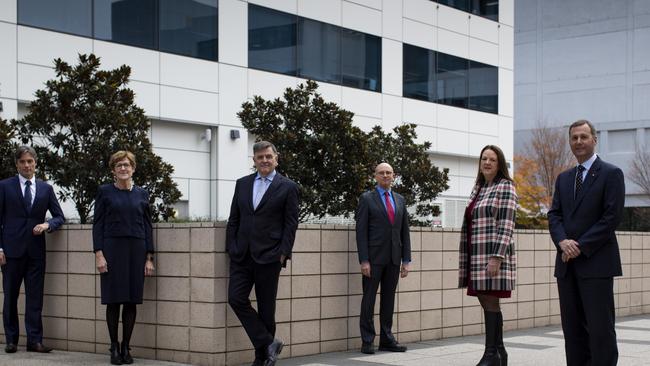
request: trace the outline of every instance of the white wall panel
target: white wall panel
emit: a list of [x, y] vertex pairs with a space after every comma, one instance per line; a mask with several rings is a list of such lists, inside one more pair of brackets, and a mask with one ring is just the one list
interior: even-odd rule
[[469, 140], [468, 132], [452, 131], [453, 130], [438, 129], [437, 140], [437, 151], [440, 153], [454, 154], [465, 155], [469, 154], [469, 150], [468, 146]]
[[212, 92], [219, 92], [219, 64], [215, 62], [188, 57], [164, 53], [160, 53], [160, 83], [166, 85]]
[[141, 81], [151, 83], [159, 83], [160, 79], [160, 59], [159, 61], [160, 52], [151, 50], [108, 42], [96, 40], [94, 42], [94, 53], [101, 58], [101, 68], [105, 70], [114, 69], [118, 68], [125, 64], [131, 67], [131, 80]]
[[210, 200], [212, 199], [210, 196], [210, 184], [209, 180], [201, 180], [191, 179], [189, 182], [189, 216], [192, 218], [206, 218], [210, 216]]
[[382, 127], [382, 123], [381, 119], [368, 117], [357, 115], [353, 116], [353, 125], [360, 128], [363, 132], [369, 132], [376, 126]]
[[515, 0], [499, 0], [499, 22], [510, 26], [514, 26], [514, 16]]
[[92, 40], [87, 38], [80, 37], [59, 33], [21, 26], [18, 26], [18, 61], [21, 62], [53, 67], [53, 62], [55, 58], [60, 58], [69, 63], [74, 64], [78, 62], [78, 53], [87, 54], [92, 52]]
[[396, 40], [402, 40], [402, 0], [383, 0], [383, 9], [382, 13], [383, 29], [382, 28], [384, 38], [388, 38]]
[[[317, 92], [321, 95], [326, 102], [333, 102], [341, 106], [342, 94], [342, 87], [338, 85], [323, 82], [318, 84]], [[300, 79], [302, 83], [306, 80]]]
[[499, 126], [499, 130], [498, 145], [502, 150], [507, 160], [513, 160], [514, 156], [514, 146], [513, 135], [514, 125], [513, 118], [509, 117], [499, 116], [498, 120]]
[[342, 107], [355, 113], [355, 114], [367, 117], [382, 118], [381, 102], [382, 100], [381, 93], [372, 92], [348, 87], [342, 87]]
[[469, 58], [476, 61], [492, 65], [499, 65], [499, 48], [497, 44], [484, 41], [474, 38], [470, 37], [469, 48]]
[[383, 114], [382, 119], [382, 124], [383, 128], [387, 131], [391, 131], [395, 127], [402, 124], [402, 104], [403, 100], [401, 97], [388, 95], [384, 94], [382, 97], [382, 110]]
[[487, 113], [475, 111], [469, 111], [469, 132], [474, 133], [498, 136], [499, 132], [498, 116], [494, 114]]
[[380, 10], [382, 10], [382, 0], [345, 0], [344, 2], [354, 3], [375, 9]]
[[219, 64], [219, 90], [224, 91], [219, 94], [219, 124], [231, 126], [241, 126], [241, 123], [236, 114], [241, 110], [241, 106], [247, 99], [248, 82], [247, 69], [245, 68], [223, 64]]
[[425, 126], [417, 126], [416, 130], [417, 136], [415, 142], [421, 144], [428, 142], [431, 144], [429, 151], [437, 151], [437, 129], [433, 127]]
[[0, 114], [0, 118], [2, 118], [6, 120], [15, 119], [19, 118], [18, 114], [18, 110], [17, 103], [16, 99], [10, 99], [0, 98], [0, 102], [1, 102], [3, 106], [3, 110]]
[[208, 153], [161, 148], [154, 147], [153, 151], [158, 155], [166, 162], [172, 164], [175, 170], [173, 176], [177, 178], [202, 179], [209, 179], [210, 172], [209, 167], [210, 162]]
[[248, 3], [262, 6], [275, 9], [277, 10], [294, 14], [297, 14], [297, 0], [248, 0]]
[[472, 16], [469, 21], [469, 26], [470, 36], [476, 38], [486, 41], [494, 43], [499, 43], [499, 25], [498, 23], [483, 17], [477, 16]]
[[499, 67], [510, 69], [512, 70], [514, 65], [514, 35], [513, 28], [509, 26], [502, 25], [499, 29]]
[[509, 116], [512, 117], [513, 115], [514, 103], [514, 75], [513, 71], [499, 68], [498, 72], [499, 76], [498, 95], [499, 100], [498, 101], [499, 115]]
[[469, 128], [469, 110], [461, 108], [453, 107], [439, 104], [441, 105], [437, 105], [437, 126], [441, 128], [450, 129], [460, 131], [467, 132]]
[[[210, 142], [201, 136], [205, 134], [206, 126], [196, 125], [183, 123], [153, 120], [151, 128], [151, 142], [158, 148], [163, 148], [176, 149], [210, 153]], [[216, 138], [216, 136], [211, 137]]]
[[227, 220], [229, 215], [232, 198], [234, 194], [235, 186], [235, 181], [227, 180], [218, 180], [217, 183], [217, 220]]
[[248, 4], [244, 2], [236, 0], [219, 0], [219, 18], [218, 29], [220, 36], [218, 42], [218, 52], [219, 62], [247, 67], [248, 33]]
[[238, 129], [240, 133], [240, 138], [235, 140], [230, 138], [230, 131], [233, 127], [222, 126], [217, 127], [217, 136], [213, 136], [217, 141], [217, 159], [219, 163], [217, 165], [217, 178], [222, 179], [235, 180], [251, 172], [250, 168], [253, 166], [253, 162], [249, 155], [252, 155], [252, 148], [249, 148], [249, 142], [253, 142], [248, 137], [248, 132], [243, 129]]
[[267, 99], [272, 99], [283, 96], [284, 90], [288, 87], [294, 88], [297, 84], [297, 78], [289, 76], [256, 70], [252, 69], [248, 69], [248, 97], [251, 98], [257, 95]]
[[49, 67], [40, 66], [18, 63], [18, 75], [17, 79], [18, 85], [18, 100], [29, 101], [34, 100], [34, 92], [39, 89], [43, 89], [45, 86], [45, 81], [55, 78], [55, 73], [53, 68]]
[[341, 0], [316, 1], [310, 0], [298, 0], [298, 15], [308, 18], [317, 20], [331, 24], [337, 25], [341, 26], [341, 14], [342, 4]]
[[464, 58], [469, 58], [469, 49], [470, 45], [468, 36], [453, 32], [443, 29], [437, 29], [437, 41], [438, 45], [437, 50], [441, 52], [453, 55]]
[[157, 84], [146, 83], [137, 81], [132, 81], [127, 85], [135, 92], [135, 103], [140, 107], [144, 109], [146, 115], [150, 117], [155, 118], [160, 115], [160, 86]]
[[458, 157], [452, 156], [439, 155], [435, 153], [431, 155], [431, 160], [434, 165], [441, 169], [445, 168], [449, 169], [449, 175], [459, 175], [459, 163], [460, 161]]
[[173, 180], [177, 185], [178, 190], [182, 193], [181, 194], [180, 200], [188, 200], [189, 196], [189, 179], [185, 178], [172, 178]]
[[382, 39], [382, 92], [385, 94], [390, 94], [398, 96], [402, 96], [403, 87], [402, 83], [403, 75], [403, 46], [401, 42], [399, 42], [387, 39]]
[[[473, 177], [458, 177], [459, 195], [460, 196], [464, 196], [469, 197], [474, 186], [475, 184], [476, 178], [475, 176]], [[477, 170], [477, 164], [474, 169]]]
[[480, 150], [478, 152], [470, 153], [470, 155], [474, 155], [474, 157], [466, 158], [459, 158], [459, 175], [464, 177], [471, 178], [472, 185], [476, 177], [478, 171], [478, 167]]
[[0, 0], [0, 21], [3, 21], [11, 23], [17, 23], [17, 0]]
[[438, 23], [436, 22], [437, 8], [436, 3], [428, 0], [407, 0], [403, 2], [403, 14], [404, 18], [408, 18], [413, 20], [435, 26]]
[[214, 124], [218, 123], [218, 94], [191, 90], [165, 86], [160, 86], [160, 116], [164, 119], [169, 119]]
[[382, 35], [382, 11], [357, 4], [343, 1], [342, 6], [342, 26], [346, 28], [378, 36]]
[[439, 5], [438, 13], [437, 25], [442, 28], [466, 35], [470, 34], [469, 33], [469, 19], [470, 15], [468, 13], [443, 5]]
[[469, 153], [472, 154], [479, 155], [481, 150], [487, 145], [498, 145], [498, 137], [494, 136], [490, 136], [474, 134], [469, 134]]
[[446, 196], [459, 196], [462, 194], [460, 190], [460, 177], [453, 175], [448, 175], [449, 179], [448, 184], [449, 188], [447, 191], [441, 192]]
[[[17, 95], [17, 82], [16, 63], [17, 59], [16, 42], [16, 26], [14, 25], [4, 23], [0, 23], [0, 43], [2, 50], [0, 53], [0, 97], [5, 98], [10, 98], [15, 99]], [[2, 5], [0, 2], [0, 9], [2, 9]], [[4, 7], [8, 7], [6, 3]]]
[[403, 98], [403, 116], [402, 121], [406, 123], [413, 123], [433, 127], [437, 127], [436, 110], [436, 105], [433, 103], [407, 98]]
[[403, 24], [403, 42], [409, 44], [433, 50], [436, 50], [436, 27], [408, 19], [404, 19]]

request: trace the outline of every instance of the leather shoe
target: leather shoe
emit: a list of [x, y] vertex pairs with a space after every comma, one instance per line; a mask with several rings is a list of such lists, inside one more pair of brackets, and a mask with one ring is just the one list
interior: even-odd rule
[[265, 361], [264, 362], [264, 366], [274, 366], [283, 347], [283, 342], [278, 339], [274, 339], [272, 343], [271, 344], [267, 346], [266, 356], [267, 356]]
[[52, 351], [52, 348], [46, 346], [41, 343], [35, 343], [33, 344], [27, 344], [26, 348], [27, 352], [29, 352], [48, 353]]
[[266, 360], [258, 356], [256, 356], [253, 363], [252, 362], [251, 366], [264, 366], [264, 361]]
[[371, 343], [364, 343], [366, 342], [362, 343], [361, 352], [365, 354], [374, 354], [375, 352], [374, 345]]
[[379, 346], [379, 351], [400, 352], [405, 352], [407, 349], [407, 347], [399, 344], [400, 343], [395, 342], [395, 343], [383, 345], [381, 343]]
[[17, 351], [17, 347], [16, 344], [12, 343], [7, 343], [5, 347], [5, 352], [8, 353], [15, 353]]

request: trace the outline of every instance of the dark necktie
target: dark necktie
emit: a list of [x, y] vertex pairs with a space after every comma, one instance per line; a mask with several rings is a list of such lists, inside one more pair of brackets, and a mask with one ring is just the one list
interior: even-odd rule
[[395, 214], [394, 209], [391, 203], [389, 194], [388, 190], [384, 192], [385, 199], [385, 203], [386, 205], [388, 218], [391, 225], [394, 224], [394, 216]]
[[29, 210], [31, 209], [32, 203], [32, 195], [30, 187], [31, 187], [32, 182], [28, 180], [25, 183], [24, 197], [24, 201], [25, 207]]
[[578, 165], [577, 169], [578, 171], [576, 175], [575, 184], [575, 198], [577, 198], [582, 188], [583, 184], [583, 173], [585, 169], [585, 167], [581, 165]]

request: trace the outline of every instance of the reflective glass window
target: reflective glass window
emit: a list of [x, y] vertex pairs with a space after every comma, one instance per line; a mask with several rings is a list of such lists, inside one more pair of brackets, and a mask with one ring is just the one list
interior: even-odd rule
[[473, 0], [472, 2], [473, 4], [472, 13], [491, 19], [498, 22], [499, 16], [499, 0]]
[[326, 82], [340, 83], [341, 77], [340, 51], [341, 49], [341, 33], [339, 27], [324, 23], [304, 18], [298, 19], [298, 76]]
[[83, 36], [92, 37], [92, 1], [86, 0], [18, 0], [18, 23], [24, 25], [31, 26]]
[[297, 16], [249, 4], [248, 39], [248, 67], [254, 68], [291, 75], [296, 75], [296, 45], [297, 39], [296, 35], [297, 21]]
[[94, 0], [94, 34], [95, 38], [140, 47], [154, 49], [158, 49], [158, 41], [157, 10], [156, 5], [157, 1], [153, 0]]
[[468, 105], [467, 77], [468, 71], [468, 60], [458, 57], [442, 53], [438, 53], [437, 57], [436, 80], [436, 88], [437, 102], [443, 104], [466, 108]]
[[463, 11], [468, 12], [470, 11], [470, 1], [474, 1], [472, 0], [438, 0], [437, 2]]
[[428, 101], [436, 101], [435, 90], [436, 60], [436, 52], [424, 48], [403, 44], [403, 96], [406, 97]]
[[216, 61], [218, 52], [218, 0], [159, 0], [160, 16], [159, 46], [161, 51], [179, 54], [199, 58]]
[[381, 38], [379, 37], [347, 29], [341, 29], [341, 85], [375, 91], [381, 91]]
[[469, 60], [469, 108], [491, 113], [498, 113], [498, 69], [497, 67]]

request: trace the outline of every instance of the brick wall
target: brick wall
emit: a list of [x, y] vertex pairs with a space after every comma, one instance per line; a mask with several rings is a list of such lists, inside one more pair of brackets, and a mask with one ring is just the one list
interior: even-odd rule
[[[145, 279], [145, 302], [138, 309], [138, 318], [132, 342], [134, 356], [206, 365], [240, 364], [252, 360], [250, 344], [237, 319], [227, 305], [228, 258], [224, 251], [225, 227], [223, 223], [194, 223], [190, 224], [158, 224], [155, 231], [157, 277]], [[292, 261], [281, 274], [277, 308], [277, 336], [287, 343], [281, 356], [285, 357], [358, 348], [360, 344], [358, 322], [361, 294], [361, 282], [353, 228], [348, 226], [318, 225], [302, 225], [298, 232]], [[482, 312], [476, 299], [465, 296], [463, 290], [456, 288], [459, 234], [457, 230], [412, 229], [413, 269], [407, 278], [400, 281], [397, 297], [394, 330], [400, 342], [408, 342], [482, 333]], [[90, 225], [67, 225], [64, 229], [49, 235], [44, 310], [45, 343], [59, 349], [88, 352], [107, 353], [109, 340], [105, 323], [105, 308], [99, 301], [99, 278], [95, 271]], [[554, 248], [546, 231], [527, 231], [516, 232], [518, 263], [517, 288], [512, 298], [502, 302], [506, 329], [518, 329], [559, 323], [559, 308], [553, 272]], [[650, 312], [650, 233], [623, 233], [618, 233], [625, 276], [615, 280], [617, 315], [622, 316]], [[24, 296], [20, 296], [20, 314], [24, 306]]]

